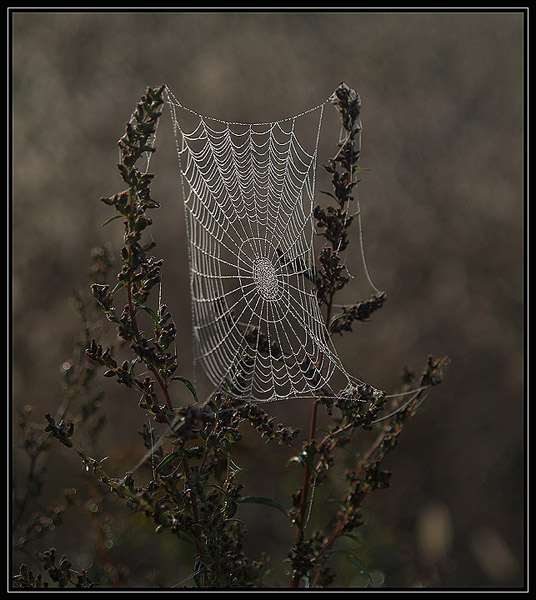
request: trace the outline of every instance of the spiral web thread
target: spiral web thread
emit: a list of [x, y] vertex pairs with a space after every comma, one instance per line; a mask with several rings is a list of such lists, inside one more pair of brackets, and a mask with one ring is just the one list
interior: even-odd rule
[[[260, 123], [228, 122], [203, 116], [181, 105], [168, 89], [167, 93], [176, 139], [182, 183], [189, 250], [194, 348], [194, 364], [200, 362], [207, 376], [216, 389], [238, 398], [260, 401], [271, 401], [300, 397], [314, 397], [321, 393], [348, 395], [362, 383], [345, 370], [328, 335], [314, 288], [313, 203], [318, 142], [325, 103], [298, 115], [279, 121]], [[316, 136], [312, 149], [305, 149], [298, 136], [297, 123], [306, 115], [316, 119]], [[197, 124], [189, 131], [184, 130], [179, 119], [180, 111], [188, 111]], [[329, 384], [337, 371], [342, 377], [342, 391], [334, 391]]]

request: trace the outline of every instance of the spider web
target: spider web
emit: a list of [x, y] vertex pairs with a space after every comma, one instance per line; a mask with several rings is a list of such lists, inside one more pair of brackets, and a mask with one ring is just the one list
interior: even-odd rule
[[[363, 383], [345, 371], [327, 332], [315, 289], [313, 205], [318, 144], [325, 103], [293, 117], [273, 122], [255, 123], [229, 122], [204, 116], [181, 105], [168, 89], [167, 93], [177, 144], [188, 238], [194, 348], [194, 364], [199, 362], [215, 388], [232, 396], [259, 401], [271, 401], [299, 397], [314, 397], [320, 393], [349, 394]], [[312, 142], [304, 143], [297, 127], [306, 118], [313, 131]], [[342, 391], [333, 391], [331, 383], [335, 372], [342, 376]], [[187, 116], [195, 122], [187, 131], [183, 124]]]

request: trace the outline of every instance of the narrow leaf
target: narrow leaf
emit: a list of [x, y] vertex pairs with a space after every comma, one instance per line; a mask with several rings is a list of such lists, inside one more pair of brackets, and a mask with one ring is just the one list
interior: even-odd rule
[[122, 218], [123, 215], [119, 214], [120, 215], [115, 215], [106, 220], [102, 225], [102, 227], [104, 227], [111, 222], [119, 218]]
[[171, 378], [173, 379], [171, 380], [178, 380], [183, 382], [192, 394], [194, 398], [194, 403], [197, 403], [198, 400], [195, 388], [191, 381], [184, 377], [180, 376], [175, 376]]
[[308, 467], [313, 474], [313, 475], [317, 476], [318, 474], [311, 458], [307, 453], [302, 452], [302, 453], [298, 455], [293, 457], [288, 461], [289, 463], [294, 462], [298, 462], [303, 465]]
[[155, 474], [159, 474], [162, 470], [171, 464], [180, 454], [179, 452], [172, 452], [163, 458], [156, 467], [155, 470]]
[[157, 313], [152, 309], [150, 307], [144, 306], [140, 306], [139, 308], [144, 310], [150, 315], [154, 322], [157, 328], [159, 328], [159, 321]]
[[248, 496], [239, 499], [238, 502], [241, 503], [251, 503], [264, 505], [273, 507], [282, 512], [287, 517], [287, 512], [283, 506], [279, 503], [272, 499], [266, 497], [256, 496]]

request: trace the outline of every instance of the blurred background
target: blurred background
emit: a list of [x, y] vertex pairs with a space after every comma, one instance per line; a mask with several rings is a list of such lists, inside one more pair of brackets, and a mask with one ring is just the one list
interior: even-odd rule
[[[372, 494], [365, 505], [366, 525], [357, 532], [362, 539], [363, 561], [371, 570], [375, 586], [500, 587], [524, 584], [526, 521], [524, 363], [524, 24], [522, 12], [209, 12], [26, 12], [12, 14], [12, 356], [13, 408], [31, 405], [33, 419], [41, 424], [44, 412], [54, 413], [61, 402], [61, 365], [72, 356], [81, 325], [69, 299], [73, 288], [87, 292], [91, 248], [110, 240], [115, 251], [123, 245], [120, 221], [101, 227], [113, 213], [97, 199], [123, 190], [117, 171], [117, 140], [145, 87], [166, 84], [184, 105], [204, 114], [232, 121], [265, 121], [294, 115], [325, 101], [342, 80], [361, 94], [363, 128], [361, 166], [367, 168], [359, 188], [367, 263], [375, 285], [388, 293], [384, 308], [336, 342], [343, 364], [354, 375], [383, 389], [396, 389], [404, 366], [420, 371], [428, 355], [452, 357], [443, 384], [431, 391], [424, 411], [409, 423], [387, 465], [393, 473], [391, 489]], [[118, 502], [84, 504], [79, 458], [56, 444], [48, 455], [45, 499], [52, 500], [63, 487], [80, 487], [82, 518], [66, 513], [67, 524], [34, 545], [37, 550], [54, 546], [79, 566], [97, 568], [96, 536], [88, 525], [96, 511], [105, 511], [109, 529], [103, 551], [111, 564], [120, 565], [133, 585], [174, 584], [189, 574], [190, 556], [175, 548], [171, 537], [151, 535], [153, 531]], [[177, 323], [181, 374], [192, 377], [188, 274], [184, 221], [170, 115], [164, 112], [150, 169], [156, 175], [152, 196], [163, 205], [154, 215], [155, 255], [165, 259], [162, 293]], [[107, 420], [98, 451], [120, 475], [140, 452], [139, 431], [146, 419], [133, 398], [114, 383], [98, 382], [107, 394], [101, 409]], [[298, 472], [283, 468], [289, 456], [275, 446], [260, 444], [246, 437], [241, 471], [252, 495], [270, 495], [283, 502], [298, 484]], [[293, 537], [281, 515], [253, 506], [242, 514], [249, 528], [245, 546], [254, 558], [266, 550], [276, 573]], [[356, 226], [347, 265], [356, 276], [339, 301], [351, 302], [371, 295], [362, 274]], [[337, 152], [340, 124], [336, 109], [326, 106], [318, 156], [322, 163]], [[308, 427], [309, 406], [293, 401], [269, 406], [268, 410], [288, 425]], [[13, 452], [14, 490], [23, 485], [28, 466], [21, 453]], [[342, 566], [338, 586], [363, 584], [354, 571]], [[318, 168], [317, 200], [324, 204], [330, 178]], [[200, 397], [211, 390], [198, 372]], [[313, 516], [321, 525], [322, 505], [314, 505]], [[14, 553], [15, 567], [31, 559]]]

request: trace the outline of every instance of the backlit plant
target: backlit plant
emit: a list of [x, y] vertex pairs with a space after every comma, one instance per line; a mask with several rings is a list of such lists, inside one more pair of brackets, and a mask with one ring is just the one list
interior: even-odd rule
[[[167, 530], [179, 544], [191, 548], [191, 575], [180, 584], [186, 587], [213, 588], [297, 587], [322, 588], [338, 582], [332, 559], [336, 552], [343, 553], [355, 570], [366, 575], [355, 533], [364, 523], [364, 503], [370, 492], [390, 486], [390, 474], [383, 466], [385, 457], [395, 448], [403, 428], [422, 403], [423, 389], [440, 383], [446, 359], [428, 359], [420, 376], [406, 370], [398, 398], [375, 394], [364, 384], [353, 397], [319, 396], [311, 402], [311, 421], [304, 440], [299, 428], [278, 423], [259, 403], [240, 401], [218, 392], [206, 404], [199, 403], [194, 385], [179, 373], [176, 351], [177, 329], [168, 307], [156, 298], [164, 261], [152, 255], [155, 244], [147, 233], [159, 205], [151, 196], [152, 174], [142, 172], [137, 165], [143, 156], [154, 151], [151, 141], [164, 104], [164, 87], [149, 89], [139, 102], [119, 144], [121, 159], [118, 169], [126, 190], [101, 200], [116, 212], [107, 220], [123, 222], [123, 245], [116, 254], [107, 246], [94, 250], [91, 271], [92, 307], [77, 294], [74, 302], [84, 324], [77, 354], [64, 368], [65, 401], [55, 417], [47, 413], [42, 433], [30, 425], [30, 406], [20, 412], [20, 430], [30, 467], [24, 491], [16, 504], [14, 529], [15, 549], [25, 552], [50, 530], [60, 526], [65, 512], [77, 508], [77, 494], [65, 474], [67, 489], [56, 505], [31, 512], [30, 506], [37, 507], [45, 478], [38, 464], [54, 438], [79, 456], [85, 470], [93, 479], [97, 494], [112, 493], [127, 510], [141, 515], [153, 525], [155, 535]], [[325, 168], [331, 177], [333, 206], [314, 208], [317, 230], [326, 242], [319, 255], [315, 284], [329, 334], [346, 334], [381, 308], [387, 297], [382, 291], [335, 314], [334, 296], [349, 282], [341, 255], [351, 241], [353, 191], [358, 181], [360, 95], [342, 83], [332, 96], [347, 136]], [[105, 423], [99, 412], [103, 394], [91, 391], [97, 374], [116, 381], [139, 407], [147, 421], [139, 435], [151, 477], [146, 483], [139, 483], [137, 470], [120, 474], [109, 472], [104, 458], [84, 447], [77, 434], [83, 427], [94, 441]], [[233, 460], [249, 427], [262, 443], [278, 443], [287, 449], [286, 463], [297, 463], [302, 470], [287, 505], [249, 492], [248, 482]], [[110, 565], [107, 578], [73, 567], [68, 558], [49, 548], [39, 551], [32, 567], [22, 564], [13, 580], [17, 588], [68, 587], [129, 587], [128, 580]], [[244, 549], [249, 525], [240, 518], [240, 506], [253, 503], [279, 512], [295, 532], [295, 542], [286, 552], [288, 560], [278, 567], [265, 556], [249, 558]], [[323, 522], [309, 523], [314, 489], [330, 488], [338, 464], [346, 469], [336, 507]], [[96, 307], [115, 331], [115, 342], [107, 344], [94, 334], [89, 312]], [[245, 336], [258, 348], [277, 353], [260, 331], [249, 329]], [[368, 449], [358, 454], [354, 443], [359, 433], [373, 430], [376, 434]], [[317, 424], [319, 410], [324, 410], [330, 424], [320, 429]], [[66, 418], [77, 400], [78, 416]], [[156, 427], [165, 432], [157, 438]]]

